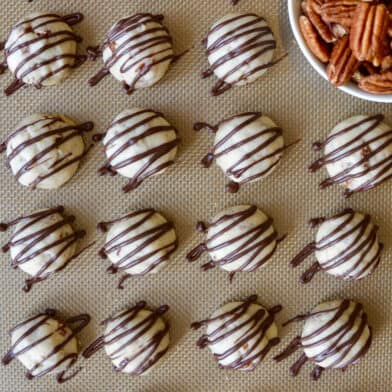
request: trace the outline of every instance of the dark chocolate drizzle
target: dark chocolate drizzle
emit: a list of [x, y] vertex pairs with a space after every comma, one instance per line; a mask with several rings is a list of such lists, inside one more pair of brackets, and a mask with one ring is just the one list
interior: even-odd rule
[[[168, 167], [174, 164], [174, 161], [168, 159], [157, 166], [156, 162], [176, 148], [179, 144], [179, 140], [176, 129], [170, 125], [154, 126], [148, 124], [152, 121], [160, 118], [164, 118], [162, 114], [149, 109], [143, 109], [130, 114], [126, 114], [120, 118], [115, 120], [110, 126], [111, 129], [117, 125], [125, 124], [125, 129], [108, 140], [104, 141], [104, 146], [107, 151], [112, 144], [125, 135], [129, 135], [127, 141], [119, 146], [107, 159], [105, 165], [98, 170], [101, 175], [108, 174], [112, 176], [117, 174], [118, 170], [139, 161], [148, 160], [129, 181], [129, 183], [123, 187], [123, 192], [129, 192], [139, 187], [144, 180], [162, 171]], [[143, 143], [144, 139], [163, 132], [169, 132], [172, 131], [176, 133], [176, 138], [139, 154], [135, 155], [114, 164], [113, 162], [117, 157], [134, 144], [141, 142]], [[136, 117], [146, 114], [148, 115], [142, 120], [135, 120]], [[105, 136], [103, 135], [95, 135], [94, 140], [96, 141]], [[149, 127], [146, 131], [140, 132], [140, 127]]]
[[[321, 182], [320, 187], [323, 189], [335, 184], [344, 184], [373, 172], [372, 178], [363, 182], [355, 188], [347, 188], [344, 194], [347, 198], [357, 192], [362, 192], [374, 188], [392, 177], [392, 154], [372, 165], [369, 160], [376, 158], [379, 153], [388, 148], [392, 143], [392, 129], [383, 132], [379, 135], [361, 141], [362, 138], [368, 135], [383, 122], [384, 116], [380, 114], [376, 115], [370, 116], [330, 136], [323, 142], [315, 142], [312, 149], [321, 150], [341, 136], [364, 124], [368, 124], [365, 130], [356, 134], [350, 141], [336, 148], [313, 163], [309, 168], [310, 172], [315, 172], [323, 166], [344, 160], [356, 153], [360, 151], [362, 158], [354, 163], [348, 162], [348, 166], [336, 175]], [[383, 140], [377, 148], [371, 147], [371, 144]], [[365, 167], [365, 170], [357, 171], [361, 166]]]
[[[223, 121], [215, 126], [204, 123], [196, 123], [193, 129], [197, 131], [206, 128], [216, 133], [221, 124], [237, 118], [243, 118], [244, 120], [216, 144], [212, 150], [203, 158], [201, 162], [205, 168], [210, 167], [214, 159], [230, 153], [235, 150], [241, 148], [245, 145], [249, 145], [249, 152], [245, 154], [228, 169], [225, 174], [231, 176], [238, 178], [238, 182], [230, 181], [226, 188], [227, 192], [236, 193], [241, 185], [266, 176], [272, 171], [279, 162], [284, 149], [288, 147], [279, 148], [270, 153], [263, 154], [258, 160], [246, 163], [256, 155], [268, 150], [275, 141], [282, 136], [282, 129], [277, 127], [261, 129], [253, 135], [238, 142], [233, 142], [233, 137], [238, 133], [251, 124], [259, 120], [263, 115], [259, 112], [249, 112], [236, 115]], [[246, 175], [246, 172], [263, 161], [271, 161], [270, 165], [264, 170], [252, 175]]]
[[[242, 328], [246, 329], [240, 338], [237, 338], [232, 347], [220, 354], [214, 354], [214, 358], [218, 361], [220, 368], [239, 369], [251, 371], [261, 362], [272, 348], [280, 342], [280, 338], [274, 338], [268, 341], [267, 332], [274, 322], [275, 314], [281, 311], [282, 307], [279, 305], [267, 310], [261, 307], [258, 311], [252, 314], [239, 325], [233, 325], [238, 320], [246, 317], [249, 309], [252, 304], [257, 304], [257, 295], [253, 295], [229, 311], [223, 313], [216, 317], [192, 323], [191, 328], [198, 329], [213, 322], [221, 321], [221, 325], [215, 329], [212, 333], [203, 335], [198, 339], [197, 344], [200, 349], [216, 343], [225, 339], [231, 339], [232, 335], [237, 333]], [[245, 351], [238, 358], [229, 364], [224, 366], [220, 363], [242, 347]], [[267, 342], [262, 348], [258, 347], [265, 338]], [[252, 339], [257, 339], [251, 344], [249, 344]]]
[[[258, 210], [256, 206], [252, 205], [247, 208], [240, 211], [224, 215], [217, 220], [211, 223], [208, 227], [221, 227], [223, 228], [205, 242], [198, 245], [191, 251], [187, 255], [188, 261], [192, 262], [196, 260], [205, 252], [209, 252], [238, 244], [236, 248], [220, 260], [212, 260], [201, 267], [204, 271], [219, 266], [223, 266], [237, 261], [246, 255], [248, 257], [236, 271], [232, 271], [230, 278], [232, 279], [235, 272], [247, 271], [250, 272], [262, 267], [273, 255], [277, 247], [277, 243], [279, 242], [278, 235], [274, 228], [272, 218], [268, 217], [266, 221], [243, 232], [237, 236], [227, 241], [219, 243], [212, 247], [208, 244], [222, 237], [222, 242], [226, 233], [244, 223], [254, 215]], [[275, 242], [272, 250], [255, 264], [255, 261], [264, 250]], [[198, 232], [202, 228], [207, 229], [206, 225], [199, 222], [197, 226]], [[272, 234], [265, 237], [265, 233], [272, 229]], [[245, 242], [242, 241], [247, 238]]]
[[[282, 352], [273, 359], [278, 362], [283, 361], [299, 349], [306, 347], [316, 347], [322, 344], [329, 342], [328, 348], [322, 351], [317, 355], [309, 358], [303, 353], [295, 363], [290, 367], [290, 374], [294, 376], [298, 375], [303, 365], [308, 361], [316, 362], [316, 364], [321, 363], [328, 358], [338, 355], [336, 359], [328, 368], [339, 368], [343, 370], [355, 363], [366, 354], [370, 347], [372, 339], [372, 331], [368, 325], [367, 316], [361, 304], [356, 303], [352, 311], [348, 314], [351, 301], [346, 299], [341, 301], [338, 307], [297, 316], [285, 323], [286, 325], [292, 322], [302, 321], [328, 313], [334, 313], [333, 317], [327, 322], [322, 325], [310, 335], [302, 336], [296, 336]], [[369, 328], [369, 336], [366, 342], [347, 364], [346, 357], [358, 342], [363, 332], [368, 326]], [[312, 378], [316, 380], [320, 378], [322, 372], [326, 368], [317, 365], [311, 373]], [[352, 330], [355, 323], [359, 318], [360, 324], [358, 329], [353, 335]], [[322, 338], [317, 339], [318, 335], [322, 336], [322, 334], [330, 328], [334, 331]], [[342, 318], [348, 320], [343, 322]], [[332, 327], [337, 324], [336, 328]], [[346, 366], [342, 367], [343, 363]]]
[[[124, 74], [128, 72], [132, 69], [137, 69], [137, 74], [131, 85], [123, 83], [123, 87], [127, 94], [132, 94], [138, 82], [156, 66], [162, 63], [168, 62], [172, 63], [179, 58], [173, 54], [172, 39], [167, 28], [162, 25], [163, 15], [154, 15], [147, 13], [139, 13], [134, 15], [120, 20], [112, 27], [108, 33], [105, 41], [97, 51], [97, 47], [90, 47], [91, 58], [94, 59], [107, 48], [111, 48], [112, 56], [106, 60], [102, 69], [88, 81], [90, 85], [94, 86], [110, 73], [109, 69], [116, 64], [121, 63], [120, 72]], [[125, 38], [124, 42], [119, 45], [118, 41]], [[163, 44], [164, 48], [158, 48]], [[140, 31], [135, 34], [134, 31]]]
[[[40, 125], [40, 134], [23, 142], [13, 149], [7, 156], [7, 162], [8, 166], [15, 157], [25, 149], [33, 146], [46, 139], [56, 135], [55, 141], [50, 145], [42, 149], [37, 151], [36, 155], [29, 161], [24, 164], [14, 176], [18, 179], [34, 167], [39, 165], [46, 160], [46, 156], [54, 150], [58, 148], [63, 144], [74, 138], [82, 135], [83, 133], [92, 131], [94, 124], [91, 122], [87, 122], [77, 125], [68, 125], [63, 121], [61, 117], [54, 115], [42, 115], [42, 118], [30, 123], [24, 125], [12, 133], [0, 146], [0, 153], [6, 151], [8, 143], [21, 132], [25, 132], [30, 126], [35, 126]], [[51, 171], [44, 175], [37, 177], [29, 186], [34, 190], [39, 183], [81, 160], [88, 152], [90, 148], [85, 146], [83, 153], [73, 157], [72, 154], [58, 158], [51, 166]]]
[[[114, 369], [119, 372], [125, 370], [127, 366], [135, 360], [139, 360], [140, 356], [145, 356], [146, 360], [137, 367], [131, 374], [134, 375], [141, 375], [158, 362], [164, 356], [169, 347], [164, 347], [161, 351], [157, 351], [162, 341], [169, 332], [169, 325], [161, 316], [169, 310], [169, 306], [163, 305], [155, 310], [148, 309], [145, 301], [141, 301], [134, 306], [113, 317], [104, 320], [101, 324], [106, 325], [110, 322], [118, 322], [115, 327], [103, 335], [99, 337], [86, 348], [82, 354], [84, 358], [89, 358], [105, 346], [109, 346], [122, 339], [129, 337], [121, 346], [110, 355], [111, 360], [121, 357], [124, 357], [120, 367]], [[156, 333], [143, 344], [139, 351], [130, 356], [122, 352], [126, 351], [128, 346], [132, 345], [139, 339], [148, 337], [152, 328], [160, 318], [166, 327]], [[152, 313], [142, 321], [135, 324], [135, 320], [144, 309]]]
[[[128, 238], [129, 234], [134, 230], [150, 220], [157, 213], [152, 208], [129, 213], [122, 217], [109, 222], [100, 222], [97, 228], [103, 231], [107, 231], [110, 226], [116, 223], [130, 219], [136, 219], [135, 223], [129, 223], [128, 227], [106, 243], [99, 253], [102, 258], [105, 258], [112, 253], [119, 252], [124, 246], [132, 246], [132, 250], [121, 258], [118, 263], [112, 265], [106, 270], [113, 274], [119, 271], [125, 271], [138, 265], [147, 264], [145, 270], [138, 275], [146, 275], [158, 267], [161, 263], [169, 261], [171, 253], [174, 253], [178, 246], [177, 238], [176, 240], [147, 254], [142, 254], [146, 247], [157, 241], [162, 237], [166, 235], [169, 231], [174, 230], [174, 224], [171, 222], [166, 222], [141, 233]], [[124, 281], [132, 276], [128, 274], [121, 278], [118, 287], [122, 290]], [[155, 262], [150, 264], [150, 260], [163, 251], [163, 254]], [[136, 246], [136, 242], [142, 242]]]
[[[42, 14], [20, 22], [13, 27], [9, 36], [16, 29], [25, 25], [24, 33], [15, 41], [11, 43], [7, 42], [4, 48], [4, 61], [1, 65], [1, 74], [7, 67], [7, 59], [13, 54], [20, 51], [27, 54], [14, 71], [15, 80], [4, 91], [7, 96], [12, 94], [25, 85], [24, 78], [38, 69], [55, 63], [61, 60], [72, 59], [69, 64], [65, 64], [43, 75], [34, 86], [39, 90], [45, 81], [68, 68], [74, 68], [78, 67], [86, 60], [86, 56], [71, 53], [57, 54], [47, 58], [49, 52], [52, 48], [67, 42], [72, 41], [77, 44], [82, 41], [81, 37], [67, 30], [51, 31], [50, 25], [54, 23], [63, 22], [71, 26], [83, 21], [83, 15], [79, 13], [75, 13], [61, 17], [55, 14]], [[23, 42], [21, 42], [25, 34], [35, 33], [36, 37]], [[40, 43], [39, 48], [32, 52], [32, 45], [36, 45]], [[40, 30], [46, 27], [45, 33], [35, 30], [39, 28]], [[30, 66], [26, 67], [29, 62], [34, 62]], [[53, 43], [48, 41], [53, 39]]]
[[[81, 369], [75, 369], [71, 374], [67, 374], [69, 370], [73, 367], [78, 359], [78, 353], [72, 353], [65, 356], [53, 365], [45, 370], [33, 375], [34, 372], [45, 364], [45, 362], [58, 353], [81, 331], [87, 326], [90, 321], [90, 317], [87, 313], [72, 317], [60, 323], [59, 328], [48, 335], [41, 337], [20, 350], [16, 351], [18, 345], [22, 343], [24, 339], [32, 339], [33, 335], [37, 333], [37, 330], [49, 320], [56, 316], [56, 310], [49, 309], [44, 312], [25, 321], [20, 323], [9, 332], [11, 334], [18, 329], [22, 328], [26, 325], [36, 321], [12, 346], [5, 356], [2, 359], [2, 364], [7, 365], [15, 358], [35, 348], [40, 344], [49, 339], [56, 333], [64, 336], [64, 340], [59, 344], [53, 347], [53, 350], [42, 359], [37, 356], [37, 362], [34, 367], [28, 370], [26, 377], [30, 379], [37, 377], [41, 377], [53, 371], [62, 366], [64, 362], [68, 362], [66, 369], [57, 373], [56, 379], [59, 384], [66, 382], [75, 376]], [[64, 327], [70, 328], [72, 333], [67, 336]], [[71, 328], [74, 324], [75, 328]]]
[[[310, 282], [316, 273], [322, 270], [329, 271], [346, 264], [347, 266], [353, 263], [353, 258], [359, 258], [347, 271], [340, 275], [333, 274], [342, 280], [357, 280], [369, 275], [375, 271], [380, 261], [381, 252], [383, 248], [383, 244], [379, 243], [377, 252], [364, 266], [357, 271], [364, 261], [374, 249], [374, 245], [378, 241], [377, 236], [378, 227], [373, 225], [369, 215], [364, 215], [360, 222], [355, 225], [352, 223], [357, 213], [351, 209], [345, 209], [344, 211], [330, 218], [315, 218], [310, 221], [310, 225], [314, 227], [327, 221], [333, 221], [337, 219], [344, 218], [343, 222], [318, 242], [309, 243], [290, 263], [294, 268], [301, 264], [312, 254], [316, 251], [322, 251], [334, 246], [341, 241], [347, 241], [348, 238], [353, 237], [352, 241], [346, 246], [344, 250], [337, 255], [326, 262], [320, 264], [316, 261], [301, 277], [301, 282], [306, 283]], [[347, 231], [348, 225], [353, 226]], [[365, 272], [366, 275], [362, 276]]]
[[[274, 61], [261, 65], [255, 65], [254, 61], [265, 53], [276, 49], [276, 39], [264, 39], [267, 36], [273, 33], [267, 24], [264, 25], [265, 19], [253, 13], [245, 13], [240, 15], [236, 15], [226, 21], [219, 23], [210, 30], [204, 42], [205, 43], [207, 56], [227, 45], [231, 45], [236, 44], [238, 39], [248, 38], [241, 44], [237, 44], [235, 49], [229, 50], [226, 55], [222, 56], [205, 71], [202, 73], [203, 79], [212, 75], [216, 69], [236, 58], [249, 54], [240, 64], [231, 68], [215, 85], [212, 90], [212, 94], [215, 96], [222, 94], [240, 82], [245, 81], [250, 77], [257, 73], [274, 65], [278, 61]], [[207, 43], [210, 35], [241, 20], [245, 19], [244, 23], [237, 27], [233, 26], [228, 32], [212, 43]], [[226, 80], [246, 66], [250, 70], [243, 71], [238, 79], [228, 84]]]
[[[41, 282], [64, 269], [71, 261], [78, 257], [85, 248], [75, 254], [53, 271], [48, 271], [58, 259], [68, 248], [72, 246], [81, 238], [85, 236], [85, 231], [76, 231], [64, 237], [59, 239], [44, 247], [39, 248], [32, 252], [31, 249], [39, 244], [40, 242], [65, 226], [74, 223], [75, 216], [63, 216], [64, 209], [61, 205], [57, 207], [36, 212], [30, 215], [20, 217], [8, 223], [0, 223], [0, 231], [5, 231], [10, 227], [22, 222], [22, 226], [18, 230], [14, 232], [7, 244], [2, 247], [3, 252], [7, 252], [13, 246], [22, 245], [23, 249], [18, 253], [12, 261], [11, 265], [14, 269], [29, 262], [34, 263], [36, 257], [61, 245], [62, 247], [43, 266], [36, 275], [26, 280], [23, 290], [27, 293], [34, 284]], [[23, 236], [23, 232], [28, 229], [33, 225], [52, 216], [57, 214], [61, 215], [61, 220], [31, 234]]]

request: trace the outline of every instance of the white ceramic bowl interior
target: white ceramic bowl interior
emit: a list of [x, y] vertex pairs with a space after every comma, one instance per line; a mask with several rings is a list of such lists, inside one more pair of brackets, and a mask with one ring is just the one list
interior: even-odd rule
[[[288, 0], [288, 9], [291, 28], [298, 44], [302, 52], [308, 61], [312, 66], [322, 77], [328, 81], [325, 64], [321, 62], [312, 54], [304, 40], [299, 27], [299, 17], [301, 13], [301, 0]], [[368, 101], [388, 103], [392, 103], [392, 95], [371, 94], [359, 89], [357, 85], [353, 83], [350, 83], [344, 86], [338, 87], [341, 90], [351, 95]]]

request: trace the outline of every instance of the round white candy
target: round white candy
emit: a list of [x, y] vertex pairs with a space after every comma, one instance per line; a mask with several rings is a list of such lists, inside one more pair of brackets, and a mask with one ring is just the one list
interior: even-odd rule
[[48, 12], [46, 13], [36, 12], [29, 15], [20, 21], [12, 28], [5, 45], [5, 55], [8, 67], [18, 80], [37, 87], [53, 85], [61, 82], [69, 76], [70, 71], [75, 65], [77, 58], [77, 42], [79, 39], [73, 32], [71, 28], [62, 17]]
[[377, 227], [370, 221], [370, 216], [350, 210], [346, 210], [341, 214], [325, 220], [320, 226], [316, 236], [316, 250], [315, 255], [322, 269], [331, 274], [339, 278], [346, 280], [357, 280], [365, 277], [372, 273], [379, 264], [382, 247], [378, 240], [377, 231]]
[[130, 179], [129, 184], [123, 188], [128, 191], [137, 187], [144, 180], [149, 177], [163, 172], [168, 166], [172, 165], [177, 153], [178, 138], [176, 130], [167, 121], [161, 114], [148, 109], [132, 108], [123, 112], [116, 117], [105, 135], [103, 142], [107, 159], [107, 163], [102, 170], [103, 172], [108, 171], [112, 173], [118, 173]]
[[58, 188], [70, 180], [77, 170], [80, 162], [85, 153], [85, 144], [81, 135], [84, 130], [91, 130], [89, 122], [78, 126], [70, 119], [62, 115], [34, 114], [22, 120], [19, 124], [16, 131], [9, 136], [6, 142], [6, 153], [9, 164], [13, 173], [21, 184], [35, 188], [50, 189]]
[[229, 272], [245, 271], [250, 272], [266, 264], [272, 256], [277, 246], [277, 234], [273, 226], [272, 220], [266, 214], [256, 207], [251, 205], [239, 205], [223, 211], [213, 218], [212, 222], [209, 224], [205, 244], [214, 264]]
[[363, 309], [362, 305], [349, 300], [335, 300], [337, 301], [326, 302], [315, 307], [307, 318], [302, 331], [301, 341], [305, 355], [319, 366], [323, 368], [344, 368], [357, 362], [362, 356], [366, 354], [371, 342], [371, 331], [368, 325], [367, 316]]
[[124, 83], [130, 91], [151, 86], [163, 78], [174, 58], [174, 54], [172, 44], [172, 40], [167, 29], [162, 24], [162, 17], [149, 14], [138, 14], [119, 20], [109, 31], [103, 49], [103, 58], [105, 66], [116, 79]]
[[281, 158], [284, 147], [284, 140], [282, 134], [282, 130], [269, 118], [258, 113], [244, 113], [223, 121], [218, 126], [215, 138], [213, 153], [217, 163], [228, 177], [235, 183], [242, 184], [255, 181], [264, 178], [268, 175], [275, 169]]
[[13, 264], [32, 277], [32, 283], [42, 280], [65, 267], [75, 254], [77, 246], [77, 239], [83, 235], [83, 232], [75, 232], [70, 223], [74, 220], [73, 216], [65, 218], [62, 214], [62, 206], [58, 208], [39, 210], [26, 217], [19, 218], [15, 226], [13, 235], [12, 235], [8, 244]]
[[219, 81], [212, 92], [217, 95], [222, 93], [230, 86], [247, 84], [253, 82], [264, 74], [271, 64], [276, 46], [275, 40], [271, 30], [265, 20], [261, 17], [255, 14], [249, 13], [231, 13], [217, 21], [211, 28], [207, 36], [206, 45], [208, 60], [210, 66], [210, 70], [218, 77]]
[[260, 305], [250, 299], [243, 302], [232, 302], [225, 305], [213, 313], [209, 319], [192, 325], [198, 327], [202, 325], [207, 324], [206, 334], [199, 339], [198, 345], [202, 348], [208, 345], [220, 367], [248, 371], [253, 370], [264, 358], [272, 347], [279, 343], [278, 330], [274, 320], [274, 315]]
[[332, 131], [325, 142], [320, 145], [324, 147], [324, 157], [313, 165], [314, 169], [318, 169], [319, 166], [326, 165], [330, 178], [324, 181], [320, 186], [325, 187], [336, 183], [341, 184], [346, 188], [346, 196], [355, 192], [364, 191], [373, 188], [388, 179], [392, 176], [392, 144], [391, 127], [383, 122], [384, 116], [380, 115], [371, 116], [359, 115], [350, 118], [338, 124]]
[[133, 375], [144, 375], [160, 362], [162, 358], [168, 349], [170, 341], [169, 330], [168, 326], [160, 314], [167, 310], [165, 306], [161, 308], [162, 312], [158, 310], [154, 311], [149, 310], [144, 306], [140, 306], [136, 305], [135, 307], [120, 313], [106, 321], [106, 327], [104, 337], [104, 347], [116, 370]]
[[37, 377], [49, 374], [57, 374], [65, 371], [72, 366], [78, 355], [78, 343], [76, 337], [72, 336], [72, 330], [64, 324], [46, 314], [41, 314], [20, 324], [11, 331], [12, 353], [29, 371], [29, 377]]
[[177, 242], [176, 233], [173, 224], [169, 222], [159, 213], [152, 210], [141, 210], [132, 212], [125, 216], [117, 220], [102, 224], [110, 227], [107, 233], [106, 242], [102, 251], [109, 259], [113, 265], [113, 271], [121, 270], [130, 275], [141, 275], [158, 272], [161, 269], [169, 262], [170, 256], [177, 247]]

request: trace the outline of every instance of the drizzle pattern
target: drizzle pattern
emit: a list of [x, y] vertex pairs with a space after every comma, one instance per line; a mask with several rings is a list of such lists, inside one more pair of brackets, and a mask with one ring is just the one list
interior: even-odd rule
[[274, 170], [280, 161], [285, 148], [282, 129], [278, 127], [272, 120], [258, 112], [249, 112], [236, 115], [225, 120], [215, 126], [204, 123], [196, 123], [193, 128], [198, 131], [206, 127], [215, 133], [214, 149], [203, 158], [202, 163], [205, 167], [210, 167], [214, 159], [231, 181], [226, 188], [228, 192], [237, 192], [240, 185], [258, 180], [266, 177]]
[[255, 369], [257, 365], [261, 362], [272, 348], [280, 342], [278, 335], [278, 331], [274, 321], [275, 314], [281, 311], [282, 307], [279, 305], [267, 310], [256, 302], [258, 297], [254, 295], [241, 302], [235, 302], [229, 303], [216, 311], [209, 319], [193, 323], [191, 328], [198, 329], [205, 325], [207, 328], [206, 334], [202, 335], [196, 343], [200, 348], [209, 347], [218, 363], [220, 368], [235, 369], [250, 371]]
[[77, 241], [85, 235], [85, 231], [74, 231], [71, 225], [75, 221], [75, 216], [63, 216], [64, 208], [61, 206], [55, 208], [40, 210], [29, 215], [20, 217], [8, 223], [0, 223], [0, 231], [4, 231], [11, 226], [15, 226], [14, 232], [7, 244], [2, 247], [3, 252], [10, 251], [12, 260], [11, 267], [18, 268], [32, 276], [26, 280], [24, 290], [29, 291], [33, 284], [43, 281], [63, 269], [82, 252], [76, 253]]
[[295, 267], [299, 266], [308, 256], [314, 252], [318, 261], [313, 264], [301, 277], [302, 283], [308, 283], [318, 271], [323, 270], [343, 280], [357, 280], [362, 279], [374, 272], [379, 264], [381, 253], [383, 246], [378, 240], [377, 232], [379, 228], [373, 224], [369, 215], [365, 215], [361, 213], [355, 212], [351, 209], [345, 209], [344, 211], [330, 218], [316, 218], [309, 221], [313, 227], [320, 225], [316, 237], [316, 241], [309, 244], [291, 261], [291, 265]]
[[20, 323], [10, 331], [12, 346], [8, 352], [2, 359], [2, 364], [7, 365], [16, 357], [28, 370], [26, 377], [30, 379], [37, 377], [41, 377], [48, 374], [56, 374], [56, 378], [59, 384], [67, 381], [76, 375], [81, 369], [77, 369], [68, 375], [70, 369], [74, 366], [78, 358], [78, 344], [76, 336], [90, 321], [90, 316], [86, 314], [82, 314], [68, 319], [62, 322], [55, 319], [56, 313], [53, 309], [48, 309], [45, 312], [32, 317], [25, 321]]
[[202, 222], [197, 225], [197, 229], [206, 233], [206, 241], [200, 244], [186, 255], [189, 261], [194, 261], [198, 259], [203, 252], [207, 251], [211, 257], [212, 260], [201, 267], [205, 270], [218, 266], [231, 273], [231, 279], [235, 273], [241, 271], [250, 272], [259, 268], [269, 261], [277, 247], [278, 240], [278, 235], [273, 225], [273, 220], [267, 216], [254, 205], [243, 205], [233, 207], [218, 214], [208, 226]]
[[106, 39], [101, 48], [98, 52], [102, 52], [103, 56], [104, 66], [98, 73], [91, 78], [89, 82], [91, 86], [95, 85], [106, 76], [110, 73], [117, 79], [121, 81], [126, 92], [130, 94], [136, 89], [148, 87], [158, 82], [164, 76], [172, 62], [176, 60], [173, 50], [172, 43], [172, 39], [167, 28], [162, 25], [163, 15], [154, 15], [146, 13], [140, 13], [120, 20], [109, 31]]
[[325, 165], [330, 177], [320, 183], [320, 188], [325, 188], [335, 184], [342, 184], [346, 189], [344, 195], [349, 198], [353, 193], [366, 191], [379, 185], [392, 177], [392, 128], [385, 123], [383, 115], [379, 114], [372, 116], [355, 116], [344, 121], [336, 126], [324, 142], [316, 142], [313, 146], [315, 150], [324, 149], [324, 156], [309, 167], [313, 173]]
[[146, 373], [161, 360], [168, 350], [170, 341], [169, 332], [169, 325], [161, 316], [167, 312], [169, 307], [164, 305], [155, 310], [148, 310], [146, 302], [142, 301], [133, 307], [122, 312], [113, 317], [109, 318], [102, 323], [106, 326], [105, 333], [91, 344], [83, 353], [84, 358], [88, 358], [101, 349], [105, 348], [106, 353], [112, 361], [116, 371], [138, 376]]
[[302, 335], [295, 338], [283, 352], [274, 358], [278, 362], [285, 359], [299, 349], [301, 348], [305, 351], [290, 369], [291, 375], [296, 376], [304, 364], [309, 360], [317, 364], [312, 373], [312, 378], [317, 379], [320, 377], [323, 370], [327, 368], [337, 368], [343, 370], [354, 364], [367, 353], [371, 344], [372, 338], [371, 330], [368, 324], [367, 316], [361, 304], [346, 299], [323, 303], [319, 305], [309, 314], [297, 316], [286, 323], [305, 320]]
[[60, 187], [70, 179], [78, 169], [81, 160], [89, 150], [85, 145], [82, 134], [91, 131], [94, 126], [92, 122], [83, 123], [78, 125], [68, 118], [62, 115], [34, 114], [22, 120], [17, 129], [0, 146], [0, 152], [6, 151], [7, 157], [7, 163], [15, 176], [21, 184], [33, 188], [51, 189]]
[[122, 284], [125, 280], [134, 275], [145, 275], [153, 272], [157, 272], [166, 265], [169, 260], [172, 253], [176, 250], [178, 245], [173, 222], [169, 222], [160, 214], [152, 209], [146, 209], [132, 212], [118, 219], [108, 222], [103, 222], [98, 225], [99, 229], [107, 232], [107, 237], [105, 245], [100, 252], [101, 257], [105, 258], [108, 257], [113, 264], [107, 270], [112, 273], [123, 271], [127, 274], [120, 281], [119, 288], [122, 288]]
[[102, 135], [95, 135], [94, 140], [98, 140], [103, 138], [103, 143], [107, 159], [106, 164], [98, 171], [102, 175], [107, 174], [112, 175], [119, 174], [130, 179], [128, 184], [123, 187], [124, 192], [128, 192], [137, 188], [145, 180], [150, 177], [162, 172], [174, 163], [179, 142], [176, 129], [169, 124], [162, 114], [148, 109], [134, 108], [125, 111], [116, 117], [106, 133]]
[[246, 84], [254, 81], [264, 74], [267, 69], [274, 65], [272, 59], [276, 46], [276, 42], [272, 32], [264, 18], [252, 13], [232, 13], [227, 15], [214, 24], [210, 30], [205, 40], [206, 51], [210, 67], [202, 74], [204, 78], [211, 76], [213, 73], [218, 77], [218, 81], [212, 89], [212, 94], [216, 96], [222, 94], [233, 86]]
[[78, 23], [83, 20], [83, 14], [77, 13], [63, 16], [47, 13], [33, 13], [14, 25], [4, 46], [4, 61], [1, 65], [1, 72], [8, 68], [14, 74], [15, 80], [5, 91], [5, 95], [9, 95], [25, 85], [33, 85], [38, 88], [59, 83], [68, 77], [71, 69], [79, 66], [86, 60], [86, 56], [77, 55], [77, 44], [83, 40], [73, 32], [70, 26]]

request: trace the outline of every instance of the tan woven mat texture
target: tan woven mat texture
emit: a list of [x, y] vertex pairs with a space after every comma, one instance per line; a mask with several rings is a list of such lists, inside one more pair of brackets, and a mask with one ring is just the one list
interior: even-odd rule
[[[391, 315], [392, 281], [392, 240], [391, 182], [367, 193], [358, 194], [345, 201], [339, 186], [322, 191], [317, 186], [326, 173], [309, 174], [306, 167], [316, 157], [311, 148], [312, 142], [323, 138], [338, 121], [355, 114], [382, 112], [392, 124], [392, 109], [390, 105], [367, 103], [336, 90], [318, 76], [303, 57], [291, 34], [285, 0], [243, 0], [234, 8], [228, 0], [63, 0], [1, 0], [0, 25], [1, 37], [5, 39], [10, 27], [23, 15], [36, 10], [50, 11], [62, 14], [82, 12], [86, 19], [74, 29], [84, 38], [81, 50], [87, 45], [100, 43], [109, 27], [119, 18], [138, 12], [164, 13], [166, 25], [174, 36], [176, 52], [191, 48], [190, 52], [175, 64], [164, 80], [156, 86], [128, 96], [124, 94], [119, 83], [109, 76], [93, 89], [86, 82], [99, 68], [102, 62], [84, 64], [62, 85], [38, 91], [33, 88], [22, 89], [9, 98], [0, 96], [1, 140], [14, 129], [20, 118], [35, 112], [64, 113], [78, 121], [94, 121], [97, 131], [104, 131], [118, 112], [133, 106], [149, 107], [163, 112], [178, 129], [182, 141], [178, 162], [164, 174], [147, 181], [136, 191], [125, 195], [120, 188], [127, 181], [120, 177], [98, 177], [97, 170], [105, 157], [99, 143], [89, 153], [76, 176], [58, 191], [29, 190], [19, 185], [4, 164], [4, 156], [0, 156], [0, 193], [2, 221], [42, 208], [61, 204], [77, 217], [77, 225], [89, 231], [85, 243], [96, 239], [97, 243], [56, 277], [37, 285], [26, 295], [22, 290], [24, 274], [9, 267], [9, 254], [1, 255], [0, 314], [0, 352], [5, 353], [11, 344], [7, 331], [15, 323], [48, 307], [56, 308], [65, 316], [88, 312], [93, 320], [79, 338], [83, 347], [102, 331], [99, 321], [128, 305], [144, 299], [152, 306], [169, 303], [171, 311], [166, 315], [171, 324], [172, 346], [163, 364], [144, 377], [135, 378], [114, 372], [104, 351], [81, 363], [83, 370], [71, 381], [59, 386], [51, 376], [29, 381], [24, 377], [25, 369], [18, 361], [0, 369], [0, 390], [9, 392], [66, 391], [73, 392], [146, 391], [390, 391], [392, 375], [392, 319]], [[285, 310], [276, 318], [279, 324], [297, 314], [309, 310], [321, 301], [339, 297], [349, 297], [362, 302], [366, 307], [374, 333], [374, 342], [366, 358], [346, 372], [327, 371], [317, 383], [310, 379], [311, 365], [307, 365], [296, 379], [289, 377], [290, 360], [277, 364], [271, 358], [300, 331], [300, 324], [280, 328], [282, 341], [252, 373], [219, 370], [208, 349], [199, 350], [194, 343], [203, 331], [190, 331], [190, 322], [207, 317], [219, 306], [232, 299], [239, 299], [257, 293], [261, 303], [267, 306], [282, 304]], [[370, 213], [379, 225], [381, 239], [386, 245], [381, 264], [374, 275], [362, 281], [347, 284], [321, 273], [306, 287], [298, 282], [300, 272], [289, 268], [289, 261], [314, 235], [306, 223], [312, 217], [332, 214], [347, 206]], [[207, 132], [195, 133], [192, 128], [195, 121], [215, 122], [241, 111], [261, 111], [271, 117], [283, 128], [286, 141], [303, 140], [287, 151], [279, 168], [264, 181], [244, 186], [236, 195], [224, 193], [225, 178], [216, 165], [207, 171], [198, 163], [214, 142]], [[240, 203], [255, 203], [273, 217], [278, 231], [289, 234], [267, 267], [253, 273], [239, 273], [230, 284], [226, 273], [218, 269], [201, 272], [201, 261], [191, 264], [186, 261], [185, 255], [202, 237], [193, 230], [198, 219], [207, 220], [222, 209]], [[215, 79], [201, 80], [200, 73], [208, 64], [200, 42], [213, 22], [233, 9], [255, 12], [267, 18], [278, 39], [281, 53], [287, 50], [288, 56], [254, 84], [232, 90], [222, 96], [214, 98], [209, 94]], [[118, 216], [132, 209], [154, 207], [175, 222], [181, 243], [170, 266], [156, 275], [128, 280], [123, 291], [117, 289], [117, 277], [104, 273], [108, 264], [97, 256], [104, 239], [95, 229], [97, 222]], [[8, 72], [0, 77], [1, 91], [12, 80]], [[9, 233], [2, 233], [1, 242], [6, 243]]]

